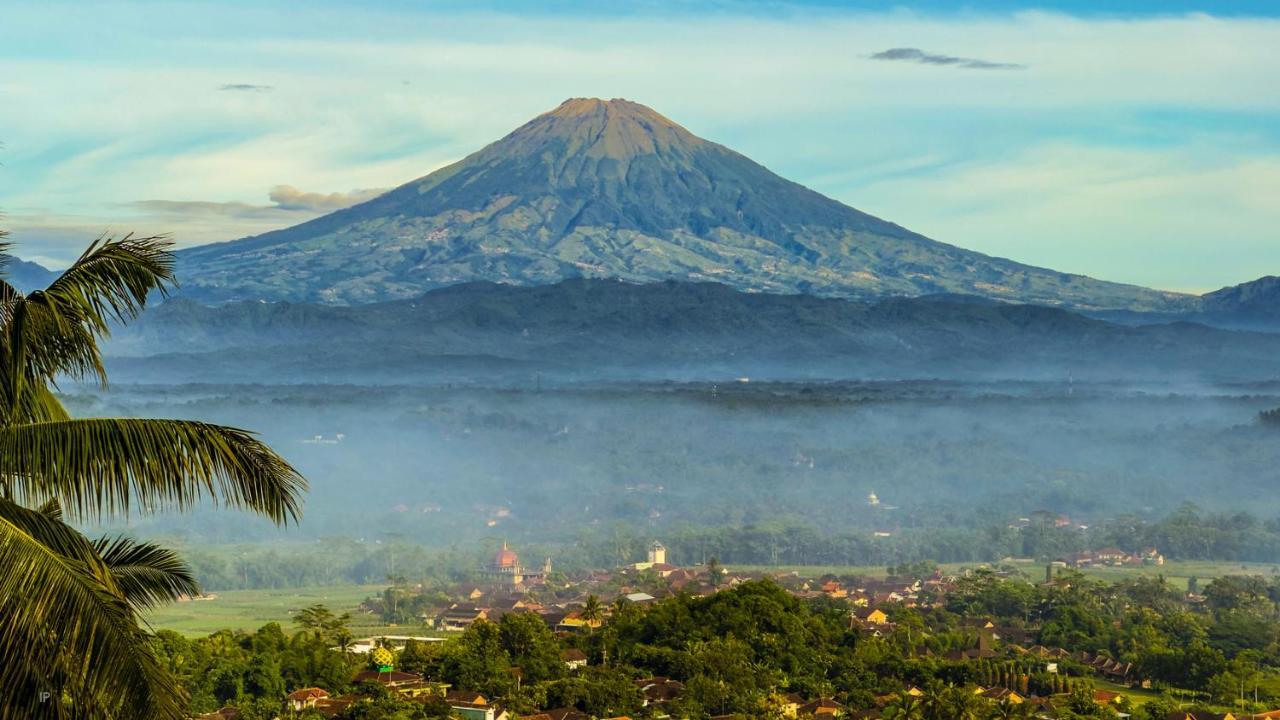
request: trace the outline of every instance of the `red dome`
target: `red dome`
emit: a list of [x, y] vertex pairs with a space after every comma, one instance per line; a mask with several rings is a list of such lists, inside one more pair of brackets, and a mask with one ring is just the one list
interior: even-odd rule
[[495, 556], [493, 562], [494, 567], [501, 568], [508, 568], [515, 567], [518, 563], [518, 555], [504, 546]]

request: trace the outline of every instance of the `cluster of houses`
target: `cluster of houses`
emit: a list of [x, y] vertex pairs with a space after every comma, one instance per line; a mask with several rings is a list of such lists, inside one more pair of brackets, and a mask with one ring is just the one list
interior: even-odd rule
[[[481, 693], [451, 689], [448, 684], [429, 681], [417, 674], [391, 670], [361, 672], [355, 678], [355, 682], [374, 682], [382, 685], [390, 691], [408, 700], [426, 703], [442, 699], [449, 707], [452, 715], [463, 720], [515, 720], [515, 716], [491, 702]], [[285, 713], [299, 713], [310, 710], [326, 718], [336, 717], [358, 700], [354, 694], [331, 696], [325, 689], [312, 687], [297, 690], [285, 697]], [[565, 712], [551, 716], [560, 720], [578, 717]]]
[[1135, 681], [1136, 667], [1131, 663], [1122, 663], [1114, 659], [1089, 653], [1085, 651], [1071, 652], [1061, 648], [1050, 648], [1040, 645], [1036, 645], [1029, 648], [1013, 645], [1014, 650], [1020, 654], [1045, 660], [1049, 669], [1056, 670], [1056, 661], [1070, 660], [1093, 669], [1097, 676], [1121, 684], [1129, 684], [1137, 682], [1145, 687], [1149, 687], [1149, 681]]
[[[528, 569], [505, 542], [482, 572], [487, 584], [458, 586], [452, 594], [454, 602], [422, 617], [439, 631], [460, 632], [481, 620], [496, 621], [508, 613], [535, 613], [557, 632], [566, 635], [601, 626], [610, 608], [587, 609], [589, 594], [644, 604], [679, 593], [709, 595], [755, 579], [769, 578], [797, 597], [838, 599], [850, 603], [849, 627], [871, 636], [887, 636], [896, 630], [889, 611], [896, 607], [939, 608], [960, 579], [935, 571], [931, 577], [874, 579], [804, 578], [793, 572], [737, 573], [716, 566], [680, 567], [668, 562], [666, 548], [656, 541], [648, 549], [646, 561], [613, 570], [594, 571], [552, 587], [549, 559], [536, 569]], [[1090, 667], [1095, 675], [1121, 685], [1143, 685], [1133, 666], [1106, 657], [1030, 644], [1031, 635], [1025, 628], [996, 626], [993, 622], [980, 620], [971, 623], [977, 639], [973, 647], [945, 652], [945, 659], [955, 661], [1004, 660], [1023, 661], [1033, 658], [1049, 673], [1058, 673], [1060, 663]], [[355, 680], [380, 683], [399, 695], [424, 702], [442, 698], [459, 718], [467, 720], [596, 720], [573, 708], [561, 708], [519, 717], [477, 693], [456, 689], [414, 674], [392, 671], [361, 673]], [[810, 699], [791, 694], [780, 699], [784, 716], [799, 718], [879, 718], [883, 709], [900, 697], [896, 694], [877, 698], [877, 708], [854, 711], [829, 698]], [[324, 717], [335, 717], [355, 701], [354, 695], [332, 697], [322, 688], [306, 688], [291, 693], [286, 700], [286, 711], [314, 710]], [[992, 702], [1032, 703], [1034, 717], [1055, 718], [1054, 706], [1063, 696], [1034, 697], [1007, 687], [979, 687], [973, 691]], [[1062, 559], [1072, 565], [1162, 563], [1164, 558], [1153, 548], [1134, 554], [1108, 548]], [[634, 681], [651, 713], [681, 696], [685, 685], [668, 677], [650, 677]], [[393, 647], [407, 640], [440, 641], [436, 638], [403, 637], [360, 640], [352, 649], [367, 652], [390, 643]], [[585, 668], [589, 658], [578, 649], [566, 649], [561, 658], [570, 672]], [[1117, 693], [1097, 690], [1094, 701], [1107, 706], [1121, 701]], [[1207, 720], [1207, 716], [1181, 714], [1169, 720]], [[234, 720], [235, 715], [211, 714], [208, 720]], [[1251, 717], [1280, 719], [1278, 713]], [[910, 687], [902, 692], [917, 694], [921, 691]], [[922, 645], [916, 653], [932, 654]], [[1216, 720], [1237, 718], [1219, 715]]]
[[1070, 554], [1058, 559], [1054, 565], [1076, 568], [1083, 568], [1101, 566], [1119, 566], [1164, 565], [1165, 558], [1156, 548], [1152, 547], [1136, 552], [1129, 552], [1116, 548], [1107, 548]]
[[574, 579], [561, 587], [550, 587], [547, 582], [552, 566], [548, 558], [539, 571], [531, 571], [523, 566], [517, 553], [505, 543], [494, 557], [480, 572], [486, 584], [460, 585], [452, 591], [453, 602], [431, 614], [424, 614], [422, 620], [441, 632], [461, 632], [479, 620], [496, 622], [505, 614], [516, 612], [538, 614], [554, 631], [574, 631], [597, 627], [601, 624], [601, 617], [584, 617], [585, 602], [589, 594], [621, 598], [628, 602], [644, 604], [681, 592], [707, 595], [722, 587], [732, 587], [748, 578], [704, 567], [684, 568], [667, 563], [666, 547], [656, 541], [648, 548], [646, 560], [614, 571], [595, 571]]
[[[631, 720], [626, 716], [597, 718], [574, 708], [556, 708], [529, 715], [516, 715], [478, 693], [451, 689], [448, 684], [429, 681], [417, 674], [389, 670], [361, 672], [355, 677], [356, 682], [376, 682], [405, 699], [422, 702], [445, 700], [454, 716], [463, 720]], [[325, 689], [313, 687], [296, 690], [285, 697], [284, 715], [313, 711], [326, 718], [336, 717], [357, 701], [354, 695], [331, 696]], [[658, 717], [667, 717], [660, 708], [679, 698], [684, 690], [684, 683], [665, 677], [652, 677], [633, 681], [643, 697], [643, 706], [655, 709]], [[782, 711], [789, 718], [820, 718], [839, 717], [846, 714], [846, 707], [831, 699], [807, 700], [797, 694], [788, 694], [781, 699]], [[570, 670], [586, 667], [586, 656], [576, 650], [566, 650], [562, 657]], [[237, 720], [238, 715], [232, 707], [215, 713], [199, 716], [197, 720]]]
[[708, 596], [751, 580], [770, 579], [798, 598], [824, 597], [848, 601], [855, 609], [853, 622], [873, 634], [886, 634], [894, 629], [880, 608], [889, 605], [917, 606], [936, 605], [954, 588], [958, 578], [937, 572], [931, 577], [843, 580], [834, 577], [806, 578], [794, 572], [738, 572], [706, 565], [685, 568], [668, 562], [666, 548], [658, 541], [648, 548], [646, 560], [612, 570], [595, 570], [554, 586], [546, 580], [550, 577], [550, 559], [536, 572], [523, 567], [518, 555], [506, 543], [480, 573], [488, 582], [481, 584], [463, 584], [452, 589], [450, 604], [422, 614], [422, 621], [440, 632], [462, 632], [479, 620], [495, 622], [512, 612], [539, 614], [554, 631], [575, 631], [599, 626], [600, 617], [583, 617], [587, 597], [619, 598], [627, 602], [646, 604], [681, 593]]

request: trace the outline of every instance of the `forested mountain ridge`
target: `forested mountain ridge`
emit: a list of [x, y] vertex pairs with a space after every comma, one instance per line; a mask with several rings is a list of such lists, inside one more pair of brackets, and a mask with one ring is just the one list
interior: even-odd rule
[[435, 290], [415, 299], [350, 307], [289, 303], [242, 302], [210, 307], [179, 298], [159, 306], [113, 338], [108, 351], [127, 367], [148, 368], [147, 355], [165, 354], [166, 360], [154, 367], [181, 374], [185, 362], [202, 363], [211, 373], [256, 373], [259, 380], [270, 381], [285, 369], [299, 379], [319, 373], [352, 381], [406, 373], [422, 378], [438, 362], [482, 376], [495, 369], [527, 373], [532, 367], [581, 377], [616, 371], [633, 377], [755, 375], [767, 377], [1066, 377], [1155, 377], [1170, 373], [1219, 379], [1264, 379], [1280, 371], [1280, 335], [1226, 331], [1186, 322], [1134, 327], [1119, 325], [1054, 308], [932, 297], [862, 302], [798, 295], [746, 293], [713, 283], [664, 283], [640, 285], [607, 280], [578, 279], [547, 286], [524, 287], [474, 282]]

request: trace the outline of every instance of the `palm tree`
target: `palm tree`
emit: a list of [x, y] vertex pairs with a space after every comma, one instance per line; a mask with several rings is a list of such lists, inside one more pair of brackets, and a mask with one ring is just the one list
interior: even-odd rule
[[[153, 292], [164, 294], [174, 281], [168, 239], [128, 237], [98, 240], [47, 288], [24, 295], [0, 277], [0, 569], [0, 689], [0, 720], [184, 718], [182, 692], [157, 661], [138, 616], [141, 610], [199, 590], [187, 566], [172, 551], [124, 538], [88, 539], [70, 524], [135, 513], [189, 509], [202, 499], [253, 511], [281, 524], [297, 519], [305, 481], [281, 458], [246, 431], [198, 422], [147, 419], [71, 418], [53, 393], [59, 376], [107, 382], [98, 343], [114, 325], [135, 318]], [[0, 271], [8, 245], [0, 240]]]
[[947, 709], [946, 717], [950, 720], [979, 720], [983, 703], [976, 694], [964, 687], [954, 687], [949, 690], [946, 703]]
[[977, 720], [979, 715], [980, 701], [976, 695], [964, 687], [946, 686], [934, 684], [925, 693], [921, 699], [924, 720]]
[[903, 693], [900, 697], [885, 707], [883, 717], [887, 720], [926, 720], [924, 705], [920, 698], [910, 693]]
[[987, 717], [991, 720], [1024, 720], [1031, 717], [1031, 705], [1027, 702], [1015, 702], [1011, 699], [1007, 697], [1002, 699], [989, 710]]
[[581, 619], [588, 624], [589, 627], [594, 627], [600, 624], [604, 616], [604, 608], [598, 596], [591, 594], [586, 598], [580, 614]]

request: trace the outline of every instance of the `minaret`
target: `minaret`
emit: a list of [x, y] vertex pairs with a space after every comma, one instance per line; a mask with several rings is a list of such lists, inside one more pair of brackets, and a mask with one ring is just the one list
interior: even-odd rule
[[666, 564], [666, 549], [664, 545], [658, 541], [654, 541], [649, 548], [647, 556], [648, 563], [652, 565], [662, 564]]

